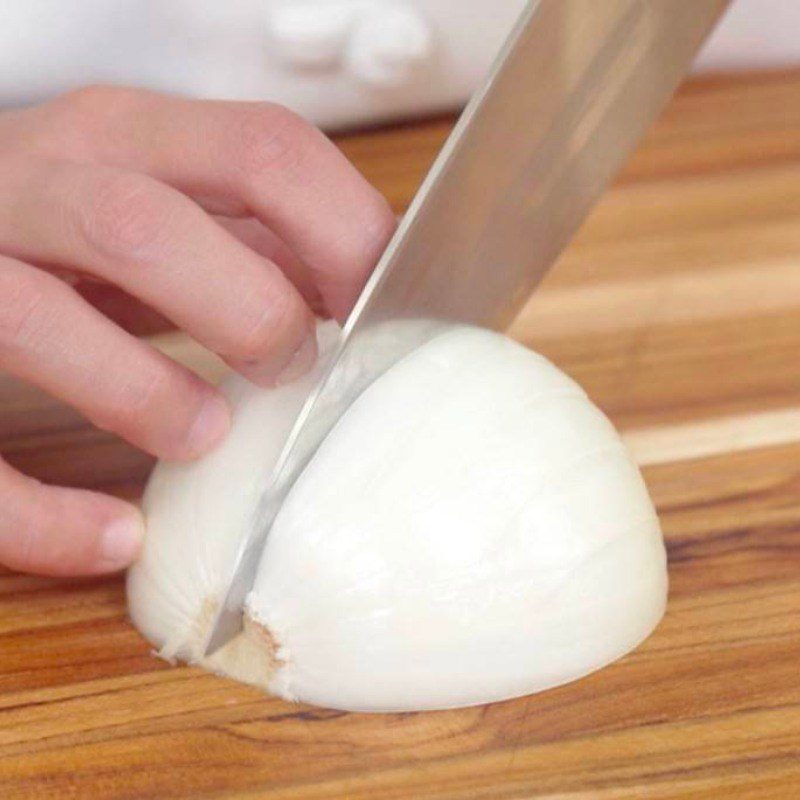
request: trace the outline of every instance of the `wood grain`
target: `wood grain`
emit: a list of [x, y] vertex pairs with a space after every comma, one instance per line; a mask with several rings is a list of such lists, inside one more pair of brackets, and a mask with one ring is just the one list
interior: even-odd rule
[[[792, 798], [800, 792], [800, 362], [800, 72], [703, 80], [684, 87], [513, 327], [513, 334], [572, 373], [624, 431], [659, 509], [670, 555], [671, 589], [668, 613], [655, 635], [630, 656], [585, 680], [521, 700], [450, 712], [390, 715], [344, 714], [291, 705], [188, 667], [171, 667], [155, 659], [126, 619], [121, 580], [54, 581], [0, 572], [0, 798], [417, 798], [421, 800], [554, 798], [575, 800], [633, 798]], [[0, 377], [0, 446], [11, 462], [41, 478], [137, 496], [150, 462], [37, 392]], [[349, 136], [340, 145], [402, 211], [452, 123], [440, 120]], [[179, 337], [160, 336], [159, 346], [203, 369], [216, 369]], [[161, 330], [148, 318], [146, 331]]]

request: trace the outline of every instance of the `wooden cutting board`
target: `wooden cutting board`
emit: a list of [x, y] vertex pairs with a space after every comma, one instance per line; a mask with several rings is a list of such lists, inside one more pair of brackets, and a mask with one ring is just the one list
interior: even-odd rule
[[[198, 670], [158, 662], [126, 619], [121, 579], [74, 583], [0, 573], [0, 798], [16, 798], [411, 798], [444, 800], [455, 798], [800, 798], [800, 72], [692, 82], [682, 90], [513, 328], [513, 334], [569, 371], [625, 432], [659, 508], [670, 554], [671, 592], [667, 618], [637, 652], [587, 679], [536, 696], [472, 709], [435, 713], [379, 715], [347, 714], [288, 704]], [[0, 446], [11, 463], [42, 478], [136, 496], [150, 462], [38, 393], [0, 379]], [[402, 211], [452, 123], [447, 119], [342, 138], [341, 146]], [[182, 344], [168, 335], [160, 344], [181, 352]]]

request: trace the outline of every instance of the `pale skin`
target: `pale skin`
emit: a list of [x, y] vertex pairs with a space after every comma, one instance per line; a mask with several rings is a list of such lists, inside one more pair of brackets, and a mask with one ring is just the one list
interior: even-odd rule
[[[259, 385], [270, 386], [290, 380], [308, 369], [316, 357], [313, 310], [344, 319], [396, 224], [388, 205], [323, 134], [286, 109], [270, 104], [186, 100], [132, 89], [89, 87], [32, 108], [0, 112], [0, 369], [36, 385], [75, 407], [97, 426], [113, 432], [156, 457], [190, 461], [208, 452], [225, 437], [230, 423], [229, 407], [217, 390], [105, 317], [70, 286], [69, 276], [82, 275], [113, 284], [152, 307], [221, 356], [235, 370]], [[91, 575], [121, 570], [137, 556], [145, 528], [135, 505], [97, 492], [45, 485], [0, 462], [0, 563], [13, 569], [48, 575]]]

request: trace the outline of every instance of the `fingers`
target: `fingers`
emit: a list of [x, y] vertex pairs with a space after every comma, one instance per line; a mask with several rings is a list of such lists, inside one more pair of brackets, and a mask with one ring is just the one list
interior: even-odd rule
[[283, 273], [299, 291], [308, 305], [316, 316], [324, 317], [329, 316], [313, 274], [306, 264], [302, 262], [290, 248], [271, 231], [254, 218], [237, 218], [215, 217], [218, 223], [245, 244], [252, 250], [277, 265]]
[[217, 391], [190, 372], [118, 328], [57, 278], [18, 261], [0, 256], [0, 366], [18, 377], [32, 382], [79, 409], [98, 426], [116, 433], [150, 453], [168, 459], [192, 459], [211, 448], [226, 434], [229, 424], [228, 406]]
[[[125, 330], [137, 336], [146, 336], [171, 330], [174, 326], [162, 315], [113, 284], [88, 276], [77, 276], [71, 271], [43, 264], [37, 261], [35, 265], [57, 275], [74, 287], [76, 291], [92, 305]], [[215, 221], [259, 255], [276, 264], [298, 290], [309, 307], [316, 316], [325, 317], [327, 313], [310, 271], [282, 241], [254, 218], [214, 217]]]
[[91, 273], [118, 286], [157, 309], [252, 380], [265, 386], [291, 379], [309, 367], [316, 356], [313, 316], [297, 290], [275, 265], [254, 252], [212, 220], [199, 206], [176, 190], [148, 176], [101, 167], [18, 158], [0, 168], [5, 190], [0, 195], [0, 245], [3, 251], [29, 261], [68, 265]]
[[329, 311], [340, 320], [346, 316], [395, 227], [395, 219], [387, 203], [322, 133], [285, 108], [273, 104], [194, 101], [141, 91], [101, 88], [88, 90], [61, 99], [53, 108], [63, 122], [57, 129], [68, 129], [53, 150], [69, 148], [74, 156], [149, 174], [198, 199], [210, 211], [232, 215], [257, 217], [283, 240], [312, 271]]
[[138, 554], [143, 534], [143, 522], [137, 509], [122, 500], [83, 490], [46, 486], [17, 472], [0, 460], [0, 563], [14, 570], [54, 576], [91, 575], [113, 572], [127, 567]]

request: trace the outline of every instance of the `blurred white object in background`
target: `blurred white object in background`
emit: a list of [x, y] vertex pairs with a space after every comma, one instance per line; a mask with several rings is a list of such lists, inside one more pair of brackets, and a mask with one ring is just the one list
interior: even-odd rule
[[696, 70], [712, 70], [716, 71], [775, 68], [800, 64], [800, 0], [736, 0], [700, 54], [695, 65]]
[[[273, 100], [291, 107], [326, 128], [352, 126], [452, 109], [463, 103], [477, 84], [523, 6], [524, 0], [201, 0], [1, 0], [0, 5], [0, 106], [33, 102], [73, 87], [94, 82], [134, 84], [199, 96]], [[800, 0], [737, 0], [698, 60], [697, 69], [742, 69], [800, 64]]]

